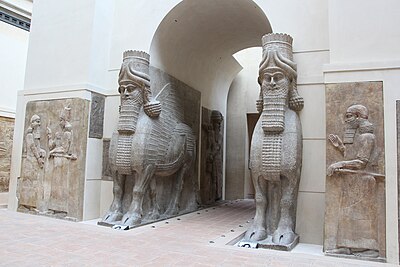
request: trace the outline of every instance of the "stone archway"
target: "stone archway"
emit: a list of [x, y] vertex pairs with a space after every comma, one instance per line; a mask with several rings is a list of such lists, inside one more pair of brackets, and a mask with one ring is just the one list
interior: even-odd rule
[[[192, 0], [184, 0], [177, 5], [167, 14], [159, 25], [153, 37], [150, 50], [152, 65], [166, 72], [184, 82], [202, 93], [201, 105], [209, 109], [217, 109], [226, 117], [228, 91], [233, 80], [242, 68], [232, 55], [239, 51], [247, 48], [261, 45], [261, 36], [272, 31], [271, 26], [263, 10], [254, 2], [250, 0], [206, 0], [202, 1]], [[225, 169], [225, 154], [224, 152], [223, 169]], [[224, 188], [225, 192], [225, 173], [224, 176]]]

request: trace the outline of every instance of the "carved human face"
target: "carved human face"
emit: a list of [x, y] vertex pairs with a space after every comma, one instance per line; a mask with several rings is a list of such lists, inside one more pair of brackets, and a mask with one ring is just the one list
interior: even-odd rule
[[280, 71], [268, 71], [264, 73], [263, 78], [262, 86], [268, 90], [273, 90], [271, 91], [277, 90], [283, 88], [288, 88], [290, 84], [289, 78], [282, 72]]
[[121, 96], [121, 100], [131, 100], [138, 99], [142, 96], [142, 92], [141, 88], [137, 85], [133, 83], [127, 82], [126, 83], [122, 82], [120, 85], [119, 90]]
[[359, 125], [358, 115], [348, 111], [345, 115], [345, 121], [349, 128], [353, 128], [353, 129], [358, 127]]
[[31, 123], [31, 127], [34, 129], [36, 129], [40, 127], [41, 123], [41, 119], [38, 117], [39, 118], [35, 118]]

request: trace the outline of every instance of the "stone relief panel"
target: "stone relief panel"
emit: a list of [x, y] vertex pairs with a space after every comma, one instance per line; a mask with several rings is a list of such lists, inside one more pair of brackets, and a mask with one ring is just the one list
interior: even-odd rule
[[326, 128], [327, 136], [326, 158], [327, 162], [324, 250], [327, 255], [372, 260], [383, 261], [386, 255], [385, 240], [385, 187], [384, 164], [384, 142], [382, 82], [362, 82], [358, 83], [352, 83], [330, 84], [326, 85], [326, 112], [327, 124]]
[[139, 51], [126, 51], [123, 55], [123, 61], [119, 77], [119, 91], [121, 99], [117, 129], [112, 136], [109, 148], [109, 163], [113, 185], [114, 198], [109, 210], [98, 224], [107, 225], [119, 225], [118, 227], [128, 228], [159, 219], [169, 217], [197, 209], [199, 202], [197, 176], [197, 158], [199, 127], [200, 93], [183, 83], [158, 69], [149, 66], [149, 54]]
[[0, 117], [0, 193], [8, 192], [9, 188], [10, 170], [11, 166], [12, 144], [13, 140], [14, 124], [14, 119], [12, 118]]
[[101, 95], [96, 93], [92, 93], [91, 109], [90, 114], [89, 138], [96, 138], [101, 139], [103, 136], [104, 113], [105, 101], [105, 97]]
[[298, 112], [303, 109], [304, 101], [297, 91], [297, 67], [293, 61], [292, 46], [293, 38], [286, 34], [267, 34], [262, 37], [263, 51], [260, 67], [258, 81], [260, 85], [260, 94], [256, 104], [257, 109], [261, 115], [255, 127], [252, 138], [250, 153], [250, 170], [255, 188], [256, 202], [256, 212], [253, 223], [247, 231], [241, 244], [245, 246], [257, 243], [259, 247], [283, 250], [290, 250], [298, 243], [299, 237], [295, 232], [297, 199], [302, 163], [302, 130]]
[[201, 199], [203, 204], [212, 204], [216, 201], [222, 199], [223, 159], [223, 139], [224, 133], [223, 116], [218, 110], [210, 110], [202, 106], [202, 126], [201, 159], [202, 165], [201, 163], [200, 190]]
[[[397, 117], [396, 115], [397, 121], [397, 164], [398, 168], [397, 172], [398, 186], [398, 230], [399, 237], [400, 235], [400, 100], [397, 100], [396, 103], [396, 111]], [[400, 237], [399, 239], [399, 257], [400, 255]]]
[[111, 170], [109, 154], [110, 145], [111, 139], [107, 138], [104, 138], [103, 141], [103, 149], [102, 168], [102, 180], [108, 181], [112, 181], [113, 180]]
[[71, 220], [82, 220], [83, 212], [83, 200], [88, 123], [89, 102], [84, 99], [71, 99], [36, 101], [28, 102], [26, 108], [25, 131], [22, 159], [21, 176], [18, 180], [17, 194], [19, 201], [18, 211], [44, 215]]

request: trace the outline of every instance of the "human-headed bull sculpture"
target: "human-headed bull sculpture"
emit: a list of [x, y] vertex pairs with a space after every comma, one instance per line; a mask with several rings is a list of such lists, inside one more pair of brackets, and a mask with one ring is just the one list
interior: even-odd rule
[[[103, 223], [118, 224], [131, 227], [141, 223], [143, 219], [156, 219], [160, 216], [160, 212], [167, 215], [176, 215], [179, 211], [179, 204], [185, 175], [193, 175], [194, 165], [196, 155], [195, 148], [195, 137], [190, 127], [183, 123], [183, 111], [171, 89], [171, 85], [167, 84], [154, 99], [150, 88], [149, 61], [150, 56], [146, 52], [134, 51], [126, 51], [123, 56], [123, 61], [119, 75], [119, 90], [121, 101], [117, 131], [112, 136], [110, 147], [110, 164], [114, 182], [113, 187], [114, 198], [109, 210], [103, 218]], [[166, 210], [160, 210], [156, 192], [156, 180], [160, 177], [167, 177], [173, 175], [177, 176]], [[149, 189], [150, 210], [149, 214], [143, 214], [143, 203]]]
[[296, 65], [293, 61], [292, 50], [292, 38], [285, 34], [268, 34], [262, 37], [263, 49], [263, 56], [259, 71], [260, 97], [257, 101], [257, 108], [261, 115], [255, 127], [252, 139], [250, 157], [250, 167], [256, 195], [256, 213], [253, 224], [246, 233], [244, 240], [252, 242], [263, 241], [270, 244], [272, 249], [277, 246], [288, 247], [298, 238], [295, 232], [296, 207], [302, 160], [302, 135], [301, 124], [297, 112], [303, 108], [303, 99], [298, 95], [296, 82], [297, 78]]

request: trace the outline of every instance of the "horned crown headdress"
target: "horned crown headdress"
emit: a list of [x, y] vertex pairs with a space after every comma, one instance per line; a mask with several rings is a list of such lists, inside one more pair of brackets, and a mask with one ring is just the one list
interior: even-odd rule
[[142, 87], [150, 87], [149, 64], [150, 55], [145, 52], [141, 51], [132, 50], [128, 50], [123, 53], [123, 61], [119, 75], [118, 83], [126, 81], [134, 82], [135, 83]]
[[152, 94], [150, 88], [149, 63], [150, 59], [150, 55], [145, 52], [141, 51], [132, 50], [128, 50], [123, 53], [123, 61], [119, 75], [118, 81], [120, 85], [125, 82], [132, 82], [138, 85], [143, 91], [143, 102], [144, 110], [147, 115], [151, 117], [158, 117], [161, 112], [161, 106], [160, 102], [152, 99]]
[[[267, 71], [275, 70], [279, 70], [284, 72], [289, 78], [291, 82], [291, 87], [289, 93], [289, 107], [293, 110], [298, 111], [302, 109], [304, 104], [302, 97], [298, 94], [297, 89], [297, 66], [293, 59], [292, 45], [293, 39], [290, 35], [286, 34], [278, 33], [271, 33], [263, 36], [262, 38], [263, 54], [259, 69], [259, 74], [258, 81], [261, 86], [262, 82], [263, 76]], [[262, 101], [262, 97], [260, 96], [259, 104], [257, 105], [259, 110], [261, 108], [260, 104]]]

